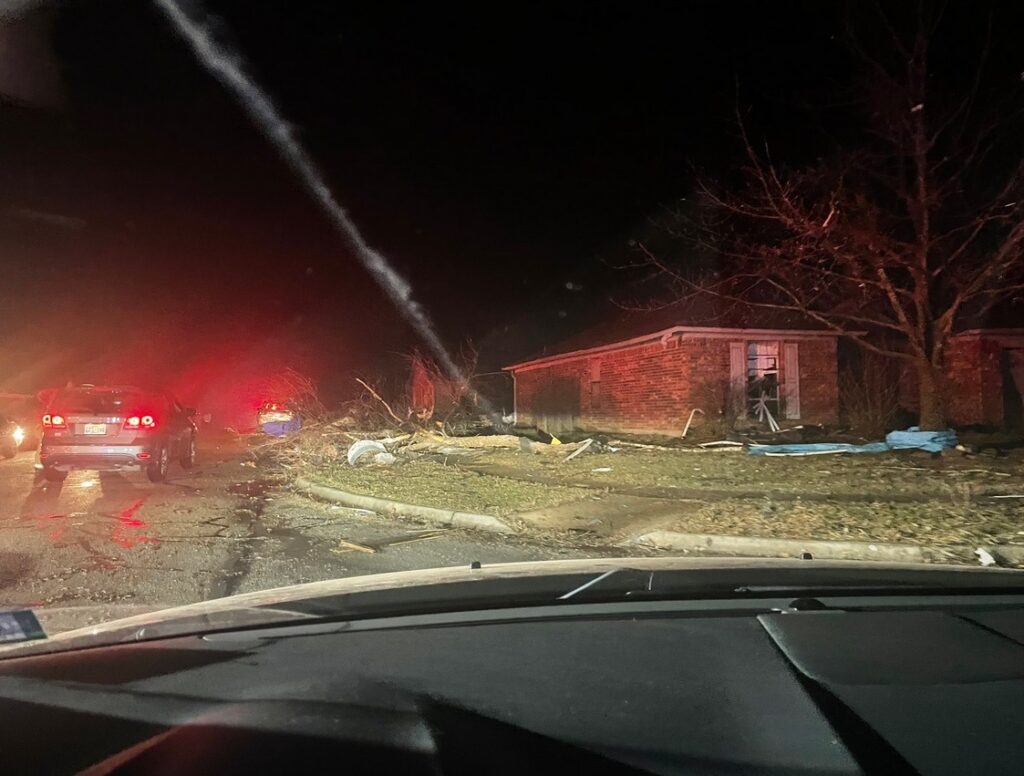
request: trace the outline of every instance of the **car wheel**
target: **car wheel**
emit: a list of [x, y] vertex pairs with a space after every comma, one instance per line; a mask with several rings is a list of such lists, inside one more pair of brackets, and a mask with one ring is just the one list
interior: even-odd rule
[[44, 479], [50, 482], [62, 482], [66, 479], [68, 472], [59, 470], [48, 466], [43, 468], [43, 475]]
[[169, 451], [166, 445], [160, 448], [156, 459], [147, 466], [147, 475], [150, 481], [155, 482], [161, 482], [165, 480], [167, 475], [169, 464]]
[[15, 457], [17, 451], [16, 447], [7, 445], [0, 447], [0, 457], [8, 459]]
[[188, 469], [192, 468], [194, 465], [196, 457], [196, 441], [195, 434], [190, 434], [185, 452], [180, 459], [180, 463], [183, 468]]

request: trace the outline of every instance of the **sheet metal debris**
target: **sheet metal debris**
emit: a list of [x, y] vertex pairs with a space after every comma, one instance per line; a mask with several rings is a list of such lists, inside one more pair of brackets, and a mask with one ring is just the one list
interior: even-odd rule
[[777, 456], [801, 456], [844, 453], [853, 454], [886, 452], [896, 450], [918, 449], [934, 453], [957, 446], [957, 435], [953, 430], [939, 431], [922, 431], [917, 427], [912, 427], [906, 430], [889, 432], [884, 442], [875, 442], [864, 444], [832, 443], [827, 442], [803, 444], [751, 445], [748, 452], [752, 455]]
[[383, 443], [377, 440], [363, 439], [353, 443], [348, 449], [346, 457], [349, 464], [354, 466], [362, 459], [371, 454], [375, 457], [380, 454], [389, 453]]

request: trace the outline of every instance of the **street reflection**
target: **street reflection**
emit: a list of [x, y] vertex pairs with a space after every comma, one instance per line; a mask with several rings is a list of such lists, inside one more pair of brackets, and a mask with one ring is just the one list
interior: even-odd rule
[[[97, 477], [88, 477], [76, 483], [70, 478], [63, 482], [52, 482], [41, 479], [36, 480], [20, 508], [20, 517], [34, 519], [40, 529], [52, 542], [64, 541], [66, 533], [81, 534], [96, 538], [104, 538], [125, 549], [129, 549], [158, 540], [146, 532], [147, 524], [139, 515], [150, 493], [140, 488], [121, 474], [114, 472], [100, 472]], [[81, 504], [83, 489], [98, 496], [91, 504]], [[68, 500], [80, 502], [74, 505], [61, 505], [61, 497], [66, 494]]]
[[[149, 495], [120, 473], [114, 472], [100, 472], [99, 476], [102, 495], [93, 505], [95, 511], [115, 520], [110, 536], [111, 541], [126, 549], [130, 549], [140, 544], [156, 541], [153, 537], [144, 534], [139, 531], [146, 527], [146, 523], [136, 516]], [[122, 506], [127, 499], [132, 499], [127, 506]]]
[[34, 482], [27, 498], [23, 501], [20, 511], [20, 517], [43, 517], [57, 512], [57, 507], [63, 487], [64, 482], [50, 482], [40, 478]]

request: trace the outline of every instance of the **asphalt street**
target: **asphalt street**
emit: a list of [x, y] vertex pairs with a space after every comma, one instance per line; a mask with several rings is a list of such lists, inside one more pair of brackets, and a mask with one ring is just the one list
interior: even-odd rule
[[34, 474], [32, 452], [22, 452], [12, 460], [0, 460], [0, 608], [32, 607], [51, 630], [62, 630], [139, 612], [298, 583], [382, 572], [450, 566], [621, 554], [607, 548], [569, 547], [469, 531], [445, 530], [409, 519], [389, 518], [312, 501], [290, 492], [281, 474], [252, 467], [240, 443], [224, 438], [204, 440], [196, 467], [188, 472], [173, 464], [167, 483], [153, 484], [141, 473], [72, 472], [63, 484], [41, 482]]

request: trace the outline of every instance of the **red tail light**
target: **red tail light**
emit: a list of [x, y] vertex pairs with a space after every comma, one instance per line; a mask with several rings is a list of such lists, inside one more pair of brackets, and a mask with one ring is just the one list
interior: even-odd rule
[[134, 415], [126, 418], [124, 425], [125, 430], [150, 430], [156, 427], [155, 418], [151, 415]]
[[66, 419], [61, 414], [53, 414], [47, 413], [42, 416], [42, 424], [44, 428], [51, 429], [67, 429]]

